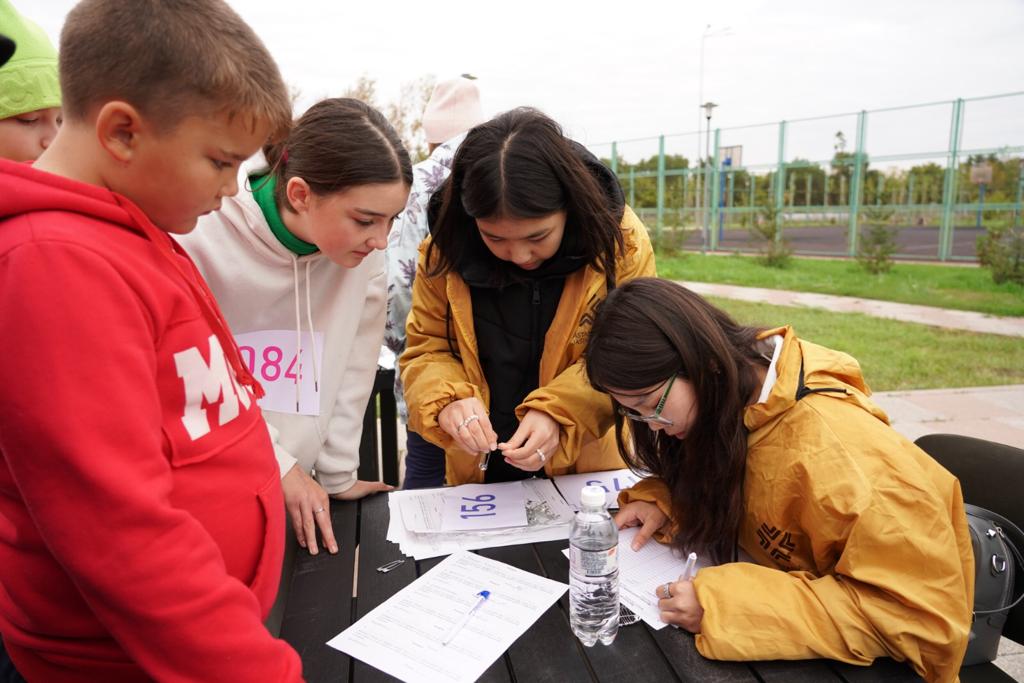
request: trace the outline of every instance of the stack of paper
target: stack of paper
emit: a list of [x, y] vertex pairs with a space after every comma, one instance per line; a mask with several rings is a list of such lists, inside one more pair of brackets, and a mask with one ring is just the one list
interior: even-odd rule
[[[574, 511], [562, 498], [549, 479], [530, 479], [502, 484], [470, 485], [437, 489], [398, 491], [389, 494], [390, 522], [386, 539], [399, 544], [401, 552], [416, 559], [422, 559], [450, 554], [456, 551], [567, 539]], [[514, 511], [517, 487], [521, 492], [523, 502], [521, 511]], [[519, 524], [509, 522], [509, 512], [522, 514]]]
[[[329, 645], [404, 681], [457, 683], [474, 681], [566, 591], [566, 585], [469, 552], [456, 552], [330, 641]], [[486, 591], [487, 597], [482, 601], [479, 596]]]

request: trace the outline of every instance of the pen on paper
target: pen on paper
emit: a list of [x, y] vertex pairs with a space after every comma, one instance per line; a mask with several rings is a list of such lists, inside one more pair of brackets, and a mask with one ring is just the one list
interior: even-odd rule
[[472, 607], [462, 616], [458, 622], [454, 624], [442, 641], [442, 645], [447, 646], [465, 626], [482, 605], [489, 599], [490, 591], [486, 590], [482, 590], [476, 594], [478, 598]]
[[679, 579], [681, 581], [688, 581], [695, 577], [696, 569], [696, 564], [697, 556], [695, 552], [690, 552], [688, 556], [681, 575]]

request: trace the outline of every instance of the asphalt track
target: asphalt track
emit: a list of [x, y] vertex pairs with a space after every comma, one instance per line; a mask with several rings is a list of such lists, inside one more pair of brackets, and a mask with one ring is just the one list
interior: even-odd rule
[[[805, 226], [784, 228], [783, 236], [795, 254], [812, 254], [844, 256], [848, 254], [848, 230], [846, 226]], [[937, 226], [899, 227], [896, 237], [898, 248], [895, 258], [938, 260], [938, 250], [940, 231]], [[746, 228], [725, 229], [718, 245], [718, 251], [758, 252], [761, 246]], [[952, 253], [954, 258], [976, 260], [976, 239], [986, 231], [972, 226], [954, 228]], [[685, 242], [685, 249], [700, 249], [703, 241], [699, 231], [690, 231]]]

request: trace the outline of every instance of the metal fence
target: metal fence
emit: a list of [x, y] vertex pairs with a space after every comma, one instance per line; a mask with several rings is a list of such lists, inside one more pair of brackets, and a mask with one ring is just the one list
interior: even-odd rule
[[758, 249], [750, 228], [769, 220], [781, 227], [775, 238], [785, 241], [796, 253], [855, 257], [866, 228], [874, 224], [894, 227], [898, 257], [911, 259], [974, 260], [977, 239], [987, 228], [1021, 225], [1024, 183], [1024, 92], [1010, 93], [710, 130], [704, 140], [699, 132], [618, 141], [590, 146], [619, 176], [628, 200], [660, 240], [665, 232], [687, 248], [717, 251], [749, 251]]

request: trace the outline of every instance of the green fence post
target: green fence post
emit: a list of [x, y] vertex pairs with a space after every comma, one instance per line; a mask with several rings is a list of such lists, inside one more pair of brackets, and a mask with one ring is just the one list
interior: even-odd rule
[[791, 210], [794, 207], [796, 186], [796, 173], [788, 175], [788, 204]]
[[734, 195], [735, 175], [736, 171], [730, 168], [728, 175], [728, 192], [726, 204], [730, 209], [734, 207]]
[[718, 238], [719, 222], [721, 214], [721, 180], [720, 157], [720, 129], [716, 128], [714, 136], [714, 150], [712, 164], [712, 179], [711, 208], [710, 235], [711, 251], [717, 250], [718, 244]]
[[752, 228], [756, 222], [756, 211], [755, 207], [756, 189], [756, 177], [753, 173], [749, 173], [748, 177], [749, 193], [749, 206], [750, 210], [748, 218], [748, 227]]
[[1024, 195], [1024, 163], [1019, 164], [1019, 175], [1016, 193], [1014, 216], [1014, 227], [1018, 227], [1020, 225], [1021, 213], [1022, 195]]
[[782, 213], [784, 208], [785, 194], [785, 177], [786, 173], [785, 154], [786, 132], [786, 121], [780, 121], [779, 126], [778, 155], [777, 166], [774, 182], [774, 201], [776, 212], [776, 241], [781, 241], [781, 235], [784, 222], [782, 219]]
[[660, 240], [661, 231], [663, 226], [664, 216], [665, 173], [664, 135], [659, 135], [659, 144], [657, 174], [657, 190], [656, 237]]
[[823, 199], [823, 207], [827, 208], [829, 205], [829, 191], [830, 177], [826, 171], [824, 176]]
[[617, 175], [618, 171], [618, 166], [617, 143], [613, 140], [611, 148], [611, 169], [613, 173]]
[[943, 208], [940, 228], [939, 249], [938, 258], [944, 262], [950, 257], [952, 249], [952, 238], [954, 218], [954, 207], [957, 196], [957, 179], [959, 150], [963, 111], [963, 99], [959, 98], [953, 102], [946, 172], [944, 176], [943, 199]]
[[635, 167], [631, 166], [629, 170], [629, 194], [630, 198], [629, 203], [632, 208], [636, 211], [635, 184]]
[[862, 180], [866, 141], [867, 113], [863, 110], [858, 113], [857, 122], [856, 148], [853, 173], [851, 179], [849, 202], [848, 254], [851, 258], [856, 256], [858, 236], [858, 215], [862, 191]]
[[811, 203], [812, 181], [812, 176], [809, 172], [805, 177], [805, 207], [810, 207]]

